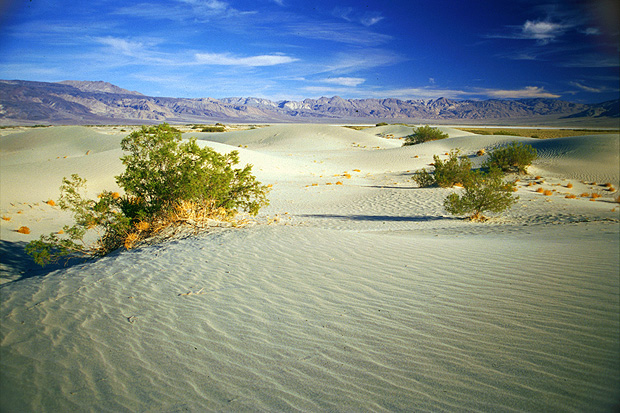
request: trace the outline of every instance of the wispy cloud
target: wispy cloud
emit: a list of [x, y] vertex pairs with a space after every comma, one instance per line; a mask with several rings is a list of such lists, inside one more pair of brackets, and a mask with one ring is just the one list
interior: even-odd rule
[[196, 53], [195, 55], [197, 63], [211, 65], [236, 66], [246, 66], [250, 67], [271, 66], [295, 62], [298, 59], [283, 55], [278, 54], [268, 55], [260, 55], [245, 57], [240, 57], [225, 53]]
[[590, 87], [582, 84], [582, 83], [574, 81], [573, 80], [570, 84], [580, 89], [589, 92], [596, 93], [600, 93], [604, 90], [603, 89], [599, 88]]
[[555, 41], [573, 26], [567, 23], [558, 23], [546, 20], [537, 20], [535, 21], [527, 20], [521, 26], [508, 26], [508, 33], [490, 34], [485, 35], [486, 38], [535, 40], [538, 45], [543, 46]]
[[355, 87], [365, 82], [365, 79], [361, 78], [349, 77], [336, 77], [334, 78], [328, 78], [319, 80], [320, 82], [334, 84], [344, 86]]
[[384, 44], [392, 40], [392, 36], [371, 31], [365, 28], [346, 23], [318, 22], [302, 22], [300, 21], [283, 25], [286, 31], [296, 36], [318, 40], [325, 40], [335, 42], [372, 47]]
[[361, 12], [351, 7], [339, 7], [335, 8], [332, 14], [337, 17], [341, 18], [349, 22], [361, 23], [363, 25], [368, 27], [373, 25], [379, 22], [385, 18], [380, 12], [375, 12], [367, 11]]
[[561, 24], [545, 21], [531, 21], [527, 20], [521, 28], [521, 34], [520, 38], [527, 39], [532, 39], [543, 45], [555, 40], [555, 39], [563, 34], [567, 27]]
[[505, 99], [537, 98], [559, 98], [560, 95], [555, 94], [545, 91], [544, 88], [533, 86], [527, 86], [521, 89], [512, 90], [498, 89], [478, 89], [478, 92], [483, 95], [494, 98]]

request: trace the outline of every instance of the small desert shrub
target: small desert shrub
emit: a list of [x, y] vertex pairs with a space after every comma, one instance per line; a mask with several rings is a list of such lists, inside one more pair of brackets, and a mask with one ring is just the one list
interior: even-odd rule
[[487, 152], [483, 149], [481, 149], [477, 151], [476, 155], [478, 156], [482, 156]]
[[55, 206], [56, 204], [54, 200], [51, 199], [47, 201], [46, 200], [46, 204], [50, 205], [51, 206]]
[[570, 189], [573, 188], [573, 184], [572, 183], [568, 183], [566, 186], [566, 188]]
[[512, 142], [510, 145], [496, 149], [490, 153], [489, 159], [485, 165], [488, 168], [496, 167], [506, 172], [513, 172], [526, 173], [527, 168], [537, 156], [537, 151], [530, 145], [524, 145], [519, 142]]
[[21, 226], [16, 232], [23, 234], [30, 234], [30, 230], [29, 228], [25, 226]]
[[541, 187], [539, 187], [536, 192], [539, 193], [543, 193], [544, 191], [545, 190]]
[[460, 157], [460, 150], [454, 150], [449, 153], [449, 158], [444, 161], [434, 154], [434, 171], [432, 174], [425, 170], [418, 172], [414, 175], [413, 180], [421, 187], [427, 187], [435, 185], [442, 187], [451, 187], [458, 183], [464, 186], [472, 179], [472, 162], [466, 157]]
[[[137, 130], [122, 140], [121, 147], [128, 154], [120, 158], [126, 170], [115, 179], [125, 193], [124, 197], [115, 192], [103, 191], [96, 200], [86, 199], [82, 193], [87, 182], [74, 173], [70, 179], [64, 178], [60, 189], [61, 195], [58, 203], [61, 209], [72, 211], [75, 222], [73, 226], [65, 226], [63, 230], [67, 236], [60, 238], [56, 232], [28, 244], [27, 251], [39, 264], [44, 265], [61, 257], [76, 253], [86, 256], [103, 255], [122, 247], [130, 248], [153, 233], [169, 225], [176, 225], [189, 221], [178, 218], [177, 209], [188, 202], [192, 203], [195, 217], [208, 218], [221, 215], [222, 210], [227, 217], [234, 215], [239, 209], [255, 215], [261, 207], [268, 204], [266, 196], [267, 190], [251, 173], [251, 164], [239, 169], [233, 167], [239, 162], [237, 151], [222, 155], [208, 147], [200, 148], [194, 139], [182, 143], [180, 131], [165, 124]], [[100, 236], [94, 244], [87, 246], [83, 238], [90, 229], [95, 229]]]
[[201, 132], [224, 132], [225, 130], [224, 126], [206, 126], [201, 128]]
[[576, 195], [572, 194], [567, 194], [565, 197], [565, 198], [570, 199], [575, 199], [576, 197]]
[[449, 137], [449, 135], [440, 131], [439, 129], [431, 127], [427, 125], [425, 126], [421, 126], [415, 129], [413, 134], [405, 137], [405, 142], [402, 146], [407, 146], [425, 142], [430, 141], [444, 139]]
[[543, 195], [548, 196], [549, 196], [553, 195], [553, 191], [551, 190], [544, 190]]
[[601, 195], [597, 193], [592, 193], [591, 197], [592, 199], [596, 199], [601, 197]]
[[381, 123], [377, 123], [376, 126], [378, 127], [382, 126], [386, 126], [389, 124], [385, 122], [379, 122]]
[[504, 211], [515, 203], [518, 198], [512, 195], [514, 183], [508, 183], [503, 180], [503, 175], [499, 169], [492, 169], [487, 173], [480, 171], [472, 172], [470, 181], [465, 186], [464, 193], [460, 196], [456, 193], [451, 194], [444, 200], [444, 206], [447, 212], [454, 215], [469, 215], [471, 220], [484, 220], [485, 218], [482, 214], [487, 211], [498, 213]]

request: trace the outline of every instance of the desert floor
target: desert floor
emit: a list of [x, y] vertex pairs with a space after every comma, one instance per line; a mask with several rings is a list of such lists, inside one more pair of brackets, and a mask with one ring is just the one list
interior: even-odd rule
[[[407, 147], [398, 138], [412, 133], [407, 126], [388, 126], [358, 130], [326, 125], [280, 125], [221, 133], [184, 133], [219, 151], [236, 150], [263, 183], [272, 185], [269, 204], [246, 228], [224, 228], [112, 254], [96, 260], [38, 268], [23, 251], [24, 243], [61, 228], [72, 216], [45, 202], [58, 198], [61, 179], [76, 172], [88, 180], [91, 197], [104, 189], [117, 190], [114, 177], [122, 171], [120, 141], [128, 132], [118, 128], [54, 127], [4, 133], [0, 138], [0, 300], [0, 410], [5, 411], [400, 411], [611, 411], [620, 403], [620, 205], [617, 200], [620, 185], [619, 134], [611, 134], [542, 140], [498, 135], [479, 135], [441, 127], [451, 138]], [[489, 155], [475, 156], [479, 149], [489, 150], [515, 140], [534, 145], [540, 156], [518, 182], [519, 201], [509, 211], [478, 224], [447, 214], [443, 208], [445, 195], [462, 189], [418, 188], [411, 174], [457, 147], [479, 166]], [[553, 191], [550, 197], [536, 191], [539, 187]], [[24, 225], [31, 234], [15, 232]]]

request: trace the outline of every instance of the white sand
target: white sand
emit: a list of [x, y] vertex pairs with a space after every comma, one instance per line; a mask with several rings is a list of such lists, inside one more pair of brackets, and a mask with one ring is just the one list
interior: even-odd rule
[[[610, 411], [620, 400], [619, 206], [602, 184], [620, 185], [618, 135], [589, 136], [550, 140], [517, 139], [537, 147], [540, 157], [519, 183], [519, 202], [509, 211], [486, 223], [472, 223], [446, 215], [441, 203], [451, 189], [419, 189], [410, 179], [412, 172], [432, 162], [432, 156], [458, 147], [467, 155], [516, 139], [508, 136], [478, 136], [443, 127], [452, 138], [401, 148], [405, 127], [383, 127], [358, 131], [326, 125], [286, 125], [221, 134], [191, 133], [219, 151], [239, 150], [242, 161], [252, 163], [259, 180], [272, 185], [271, 205], [262, 211], [254, 226], [236, 230], [217, 229], [211, 233], [127, 251], [90, 262], [37, 269], [21, 251], [25, 242], [62, 227], [71, 217], [44, 202], [56, 198], [62, 177], [78, 172], [89, 181], [89, 194], [116, 188], [113, 177], [122, 171], [119, 143], [123, 135], [79, 127], [57, 127], [0, 136], [0, 214], [11, 219], [0, 221], [1, 270], [0, 411]], [[578, 196], [585, 192], [603, 195], [594, 202]], [[539, 186], [555, 191], [551, 197], [535, 192]], [[21, 225], [31, 228], [30, 236], [15, 232]]]

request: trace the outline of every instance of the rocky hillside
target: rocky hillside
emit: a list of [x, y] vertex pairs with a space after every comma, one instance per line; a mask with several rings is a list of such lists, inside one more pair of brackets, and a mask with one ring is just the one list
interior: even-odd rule
[[266, 99], [254, 98], [195, 99], [181, 98], [151, 97], [104, 82], [68, 81], [53, 83], [13, 80], [0, 80], [0, 124], [105, 124], [169, 122], [204, 123], [216, 121], [240, 122], [372, 122], [381, 120], [392, 121], [460, 121], [470, 123], [481, 121], [488, 123], [529, 121], [542, 123], [555, 120], [603, 119], [610, 120], [619, 118], [618, 100], [594, 105], [581, 104], [552, 99], [488, 100], [483, 101], [439, 99], [426, 100], [370, 99], [345, 99], [337, 97], [274, 102]]

